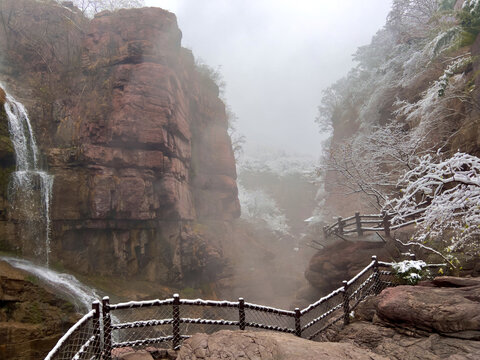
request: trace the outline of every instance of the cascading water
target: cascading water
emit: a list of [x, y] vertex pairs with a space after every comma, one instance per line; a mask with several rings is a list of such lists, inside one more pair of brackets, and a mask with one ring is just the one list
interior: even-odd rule
[[79, 312], [84, 312], [89, 310], [93, 301], [100, 299], [100, 297], [95, 290], [79, 282], [73, 275], [60, 273], [42, 266], [36, 265], [26, 260], [10, 257], [0, 256], [0, 261], [5, 261], [14, 267], [24, 270], [31, 274], [35, 275], [46, 287], [50, 287], [56, 292], [73, 303]]
[[25, 107], [14, 99], [11, 95], [7, 94], [4, 107], [8, 118], [10, 137], [14, 147], [16, 158], [16, 170], [10, 179], [8, 195], [12, 210], [11, 218], [19, 223], [19, 235], [23, 243], [21, 248], [26, 252], [32, 252], [36, 257], [41, 258], [48, 267], [49, 263], [50, 243], [50, 204], [53, 181], [53, 176], [42, 170], [39, 165], [39, 154], [28, 115]]

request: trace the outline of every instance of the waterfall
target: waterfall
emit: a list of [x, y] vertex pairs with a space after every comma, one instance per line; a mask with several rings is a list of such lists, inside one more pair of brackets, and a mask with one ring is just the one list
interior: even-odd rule
[[23, 242], [22, 249], [31, 251], [36, 257], [41, 258], [48, 267], [49, 263], [50, 243], [50, 205], [53, 182], [53, 176], [42, 170], [39, 164], [39, 151], [33, 133], [31, 124], [25, 107], [11, 96], [7, 94], [4, 107], [7, 114], [10, 136], [15, 151], [16, 161], [16, 171], [11, 175], [8, 194], [12, 210], [12, 218], [22, 224], [19, 228], [19, 236]]
[[5, 261], [12, 266], [23, 270], [37, 277], [46, 287], [50, 288], [73, 303], [77, 311], [82, 312], [90, 310], [93, 301], [100, 299], [100, 297], [95, 290], [79, 282], [74, 276], [69, 274], [59, 273], [48, 268], [36, 265], [26, 260], [17, 258], [0, 256], [0, 261]]

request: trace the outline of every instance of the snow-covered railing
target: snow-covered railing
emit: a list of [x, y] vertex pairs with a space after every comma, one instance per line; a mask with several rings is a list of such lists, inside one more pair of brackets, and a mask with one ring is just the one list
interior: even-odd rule
[[92, 305], [92, 310], [85, 315], [66, 332], [60, 339], [55, 346], [46, 357], [45, 360], [57, 360], [70, 359], [74, 360], [87, 359], [100, 359], [103, 349], [100, 322], [100, 303], [96, 300]]
[[[385, 288], [397, 284], [396, 277], [393, 272], [391, 263], [379, 262], [373, 255], [371, 263], [350, 280], [344, 281], [340, 287], [321, 299], [301, 310], [297, 308], [293, 311], [274, 308], [245, 302], [241, 297], [237, 302], [227, 301], [216, 301], [197, 299], [181, 299], [177, 293], [171, 298], [163, 300], [138, 301], [110, 304], [108, 296], [104, 298], [102, 304], [102, 315], [103, 326], [97, 326], [99, 310], [92, 311], [79, 321], [60, 341], [48, 356], [47, 360], [94, 359], [111, 359], [117, 348], [143, 348], [149, 346], [178, 349], [183, 340], [198, 332], [211, 333], [224, 329], [251, 330], [256, 329], [290, 333], [303, 338], [315, 340], [327, 329], [338, 323], [347, 324], [353, 311], [366, 296], [378, 294]], [[77, 330], [92, 321], [92, 331], [84, 337], [84, 342], [80, 343], [71, 337]], [[61, 353], [69, 355], [60, 357], [52, 354], [59, 354], [58, 349], [72, 346], [75, 350]]]
[[342, 237], [349, 234], [355, 233], [359, 236], [363, 236], [364, 232], [383, 232], [388, 236], [390, 236], [390, 231], [396, 230], [414, 224], [422, 222], [424, 219], [422, 216], [426, 208], [421, 207], [417, 209], [404, 217], [404, 222], [392, 225], [391, 220], [394, 214], [387, 213], [362, 215], [358, 212], [353, 216], [346, 218], [338, 217], [336, 222], [323, 228], [324, 234], [326, 238], [335, 235]]

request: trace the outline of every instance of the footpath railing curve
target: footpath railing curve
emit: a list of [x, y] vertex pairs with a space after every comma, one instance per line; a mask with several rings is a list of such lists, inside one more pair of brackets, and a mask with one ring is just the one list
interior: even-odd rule
[[367, 232], [384, 232], [387, 237], [390, 237], [390, 232], [396, 230], [424, 221], [424, 213], [427, 207], [421, 206], [414, 211], [408, 214], [403, 216], [403, 222], [394, 224], [390, 223], [395, 214], [390, 213], [385, 211], [380, 214], [371, 214], [361, 215], [358, 211], [354, 215], [346, 218], [338, 217], [334, 223], [323, 227], [323, 231], [325, 238], [335, 235], [341, 236], [355, 234], [358, 236], [362, 236]]
[[224, 329], [249, 330], [265, 330], [289, 333], [306, 339], [315, 340], [328, 328], [338, 323], [348, 324], [353, 311], [366, 296], [379, 294], [384, 288], [398, 284], [392, 269], [392, 264], [378, 261], [373, 255], [371, 263], [350, 280], [342, 282], [342, 286], [303, 309], [297, 308], [293, 311], [285, 310], [249, 303], [242, 298], [235, 302], [229, 301], [221, 301], [181, 299], [177, 293], [171, 299], [146, 301], [134, 301], [111, 304], [108, 297], [103, 298], [101, 316], [98, 302], [93, 304], [93, 309], [68, 331], [47, 356], [45, 360], [98, 359], [110, 360], [117, 349], [127, 347], [137, 349], [149, 346], [178, 349], [183, 341], [198, 332], [211, 333]]

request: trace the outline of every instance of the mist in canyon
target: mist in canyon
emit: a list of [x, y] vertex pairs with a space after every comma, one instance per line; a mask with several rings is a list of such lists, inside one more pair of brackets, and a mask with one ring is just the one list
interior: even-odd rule
[[226, 85], [223, 96], [237, 117], [237, 130], [246, 137], [245, 148], [254, 153], [259, 152], [258, 145], [275, 150], [284, 150], [289, 153], [319, 155], [321, 150], [320, 144], [327, 136], [320, 133], [315, 121], [322, 90], [346, 74], [353, 65], [352, 55], [358, 47], [369, 43], [373, 35], [384, 26], [392, 0], [369, 0], [360, 2], [352, 0], [338, 2], [306, 0], [296, 1], [251, 0], [230, 2], [219, 0], [200, 2], [192, 0], [146, 0], [146, 6], [159, 6], [175, 13], [183, 34], [182, 45], [193, 50], [196, 57], [201, 59], [214, 69], [219, 69]]
[[[218, 1], [200, 2], [188, 1], [146, 1], [146, 6], [159, 6], [175, 13], [182, 33], [182, 45], [192, 50], [196, 57], [219, 74], [218, 83], [222, 85], [221, 96], [229, 108], [235, 129], [231, 140], [241, 139], [241, 148], [236, 154], [240, 204], [242, 213], [240, 221], [245, 221], [261, 231], [255, 238], [266, 251], [265, 257], [271, 260], [259, 259], [250, 252], [241, 251], [245, 258], [236, 257], [236, 273], [241, 273], [243, 278], [233, 296], [257, 297], [259, 291], [265, 293], [257, 300], [288, 306], [298, 289], [304, 285], [303, 273], [314, 250], [306, 244], [309, 230], [304, 220], [311, 217], [318, 204], [316, 197], [320, 182], [315, 171], [322, 149], [322, 143], [331, 135], [321, 131], [315, 122], [322, 90], [346, 74], [353, 65], [352, 55], [359, 46], [369, 43], [372, 37], [384, 24], [392, 1], [347, 1], [337, 2], [315, 1], [252, 1], [232, 2]], [[259, 274], [278, 274], [274, 281], [270, 275], [259, 276]], [[247, 291], [249, 284], [254, 291]], [[261, 262], [266, 268], [258, 267]]]
[[[316, 164], [327, 134], [319, 132], [314, 122], [322, 90], [352, 67], [351, 54], [382, 26], [391, 3], [383, 1], [329, 3], [309, 1], [292, 2], [248, 1], [243, 2], [145, 1], [145, 5], [163, 8], [176, 15], [158, 11], [159, 27], [152, 16], [130, 25], [136, 10], [99, 14], [90, 21], [69, 4], [42, 8], [43, 4], [24, 0], [14, 5], [11, 1], [1, 4], [4, 25], [2, 61], [4, 88], [25, 103], [47, 164], [51, 195], [45, 205], [49, 211], [46, 248], [38, 248], [38, 240], [15, 242], [11, 233], [21, 236], [25, 225], [8, 223], [14, 212], [6, 208], [6, 248], [31, 257], [39, 253], [51, 255], [53, 266], [68, 268], [85, 277], [94, 271], [106, 277], [117, 274], [179, 287], [188, 295], [236, 297], [287, 307], [304, 281], [303, 273], [313, 250], [305, 246], [306, 222], [317, 205]], [[23, 27], [22, 18], [41, 13], [46, 15]], [[150, 79], [156, 86], [148, 86], [146, 72], [158, 74]], [[137, 291], [138, 298], [159, 290]], [[235, 154], [231, 153], [228, 135], [232, 138]], [[217, 95], [227, 106], [225, 115]], [[175, 73], [176, 81], [163, 74]]]
[[[480, 166], [479, 104], [480, 0], [461, 0], [273, 1], [174, 0], [68, 1], [1, 0], [0, 5], [0, 289], [9, 288], [14, 297], [0, 291], [0, 323], [14, 332], [8, 321], [21, 318], [25, 330], [37, 317], [23, 316], [46, 299], [64, 298], [54, 306], [40, 307], [47, 318], [61, 307], [63, 312], [42, 335], [68, 327], [98, 294], [110, 295], [112, 302], [169, 298], [176, 292], [183, 298], [238, 300], [286, 309], [308, 306], [354, 277], [377, 255], [380, 262], [398, 262], [415, 253], [422, 261], [438, 263], [454, 255], [457, 275], [479, 276], [478, 222], [478, 174]], [[415, 252], [401, 241], [421, 242], [435, 250]], [[430, 181], [434, 178], [456, 180], [448, 189]], [[22, 350], [26, 332], [11, 347], [13, 353]]]

